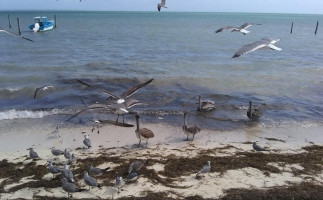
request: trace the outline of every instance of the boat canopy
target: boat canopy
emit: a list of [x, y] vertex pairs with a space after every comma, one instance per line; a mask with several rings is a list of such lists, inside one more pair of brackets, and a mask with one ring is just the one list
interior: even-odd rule
[[42, 22], [46, 23], [47, 21], [47, 16], [36, 16], [38, 17], [34, 17], [35, 23], [39, 23]]

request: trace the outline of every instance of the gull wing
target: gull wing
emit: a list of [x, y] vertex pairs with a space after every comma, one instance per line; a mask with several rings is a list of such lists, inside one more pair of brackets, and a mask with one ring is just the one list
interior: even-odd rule
[[100, 104], [94, 104], [96, 105], [92, 105], [76, 113], [65, 121], [66, 122], [67, 122], [76, 117], [88, 111], [94, 110], [109, 109], [107, 106]]
[[243, 55], [254, 51], [265, 47], [268, 45], [268, 44], [269, 43], [264, 40], [259, 40], [261, 41], [257, 41], [253, 43], [245, 45], [238, 50], [232, 58], [239, 57]]
[[21, 35], [16, 34], [6, 30], [2, 29], [0, 29], [0, 32], [4, 32], [11, 35], [22, 38], [23, 39], [33, 42], [34, 42], [34, 41], [28, 38], [24, 37]]
[[165, 6], [166, 2], [166, 0], [162, 0], [161, 3], [162, 6]]
[[84, 85], [98, 90], [105, 94], [107, 94], [117, 99], [119, 99], [121, 98], [108, 91], [104, 89], [94, 86], [84, 82], [84, 81], [77, 79], [78, 82]]
[[267, 45], [269, 48], [277, 51], [281, 51], [282, 49], [273, 45], [274, 44], [271, 44]]
[[137, 85], [129, 89], [125, 92], [121, 94], [122, 99], [123, 98], [126, 98], [137, 92], [139, 89], [147, 85], [153, 81], [153, 79], [151, 79], [143, 83]]
[[222, 32], [228, 30], [236, 29], [238, 27], [230, 26], [225, 26], [227, 27], [223, 27], [219, 29], [216, 31], [214, 32], [217, 33]]
[[252, 23], [246, 23], [242, 25], [238, 28], [241, 29], [246, 29], [250, 27], [251, 26], [256, 25], [260, 25], [262, 24]]

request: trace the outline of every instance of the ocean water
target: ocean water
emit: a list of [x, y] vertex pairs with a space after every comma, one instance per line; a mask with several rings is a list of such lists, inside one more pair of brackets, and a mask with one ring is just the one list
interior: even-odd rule
[[[224, 130], [240, 128], [249, 125], [246, 113], [249, 100], [263, 107], [264, 115], [258, 124], [262, 126], [302, 126], [323, 125], [323, 27], [319, 24], [318, 33], [314, 35], [316, 21], [323, 22], [323, 15], [267, 14], [235, 13], [120, 12], [67, 12], [51, 11], [47, 12], [31, 11], [8, 12], [0, 11], [0, 27], [8, 29], [7, 15], [10, 14], [13, 27], [10, 31], [17, 32], [16, 16], [20, 17], [23, 35], [35, 41], [34, 44], [0, 32], [0, 120], [10, 120], [20, 118], [40, 118], [50, 115], [61, 114], [60, 120], [64, 121], [71, 114], [83, 107], [80, 97], [88, 104], [105, 101], [106, 96], [93, 89], [81, 86], [75, 79], [80, 79], [119, 94], [135, 84], [154, 78], [152, 83], [132, 96], [150, 105], [133, 108], [144, 115], [147, 121], [162, 117], [170, 123], [182, 123], [182, 111], [190, 112], [189, 120], [207, 128]], [[259, 50], [238, 58], [232, 58], [233, 54], [242, 46], [265, 37], [281, 39], [275, 46], [282, 48], [281, 52], [269, 50]], [[57, 14], [57, 29], [43, 33], [34, 33], [28, 30], [28, 26], [33, 23], [33, 17], [41, 15], [51, 19]], [[250, 27], [250, 34], [223, 32], [215, 35], [214, 30], [229, 25], [239, 26], [246, 22], [255, 22], [263, 25]], [[217, 111], [201, 114], [196, 111], [197, 95], [215, 101]], [[54, 90], [41, 92], [36, 100], [33, 99], [35, 88], [49, 84], [55, 86]], [[292, 21], [294, 24], [293, 34], [289, 34]], [[100, 115], [100, 117], [114, 118], [115, 116]]]

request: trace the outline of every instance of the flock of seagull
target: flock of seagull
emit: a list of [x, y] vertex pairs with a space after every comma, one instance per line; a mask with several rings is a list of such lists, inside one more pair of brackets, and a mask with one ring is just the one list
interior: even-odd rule
[[[134, 86], [119, 95], [117, 95], [107, 90], [85, 82], [81, 80], [77, 79], [77, 82], [87, 87], [95, 89], [108, 96], [106, 104], [94, 104], [90, 105], [68, 118], [66, 122], [80, 115], [89, 111], [104, 110], [109, 110], [118, 115], [115, 125], [121, 124], [118, 120], [120, 115], [124, 116], [124, 114], [134, 114], [136, 121], [136, 127], [135, 134], [139, 141], [138, 148], [140, 145], [142, 140], [146, 140], [146, 149], [148, 144], [148, 140], [154, 137], [154, 133], [148, 128], [141, 128], [139, 122], [140, 116], [135, 112], [130, 110], [133, 106], [145, 104], [135, 99], [128, 99], [131, 96], [143, 87], [151, 83], [153, 79], [144, 82]], [[48, 167], [48, 171], [53, 174], [53, 177], [58, 174], [63, 174], [62, 183], [62, 189], [68, 193], [68, 198], [70, 198], [72, 193], [86, 190], [77, 186], [76, 187], [72, 172], [67, 165], [76, 165], [77, 159], [74, 154], [71, 154], [66, 148], [64, 151], [53, 147], [50, 152], [57, 158], [62, 154], [67, 159], [67, 163], [64, 163], [64, 169], [60, 169], [59, 167], [54, 165], [52, 161], [49, 161]], [[135, 181], [139, 178], [139, 170], [148, 163], [148, 160], [142, 161], [137, 160], [131, 163], [124, 181], [122, 176], [117, 176], [115, 180], [115, 194], [126, 183], [131, 183]], [[91, 187], [101, 188], [94, 177], [99, 176], [106, 172], [110, 168], [101, 169], [88, 164], [88, 170], [84, 172], [83, 176], [85, 184]], [[183, 131], [187, 136], [186, 140], [189, 140], [189, 136], [191, 136], [193, 141], [196, 134], [202, 130], [199, 126], [195, 125], [187, 126], [187, 112], [184, 112], [184, 123], [182, 127]], [[202, 112], [211, 112], [215, 110], [214, 102], [210, 100], [203, 100], [201, 96], [199, 96], [197, 111]], [[247, 117], [252, 120], [258, 120], [262, 115], [262, 111], [260, 107], [252, 105], [250, 100], [247, 112]], [[198, 179], [203, 177], [203, 174], [210, 172], [211, 168], [211, 162], [207, 161], [205, 165], [198, 171], [195, 177]], [[49, 86], [40, 87], [35, 90], [34, 97], [36, 99], [38, 92], [56, 88], [54, 86], [48, 85]], [[91, 140], [89, 135], [84, 135], [83, 143], [87, 149], [91, 148]], [[31, 148], [29, 148], [29, 156], [33, 159], [39, 158], [38, 154]], [[256, 151], [268, 151], [261, 147], [254, 142], [252, 147]], [[50, 135], [56, 135], [60, 132], [58, 126]], [[101, 123], [99, 119], [97, 123]]]

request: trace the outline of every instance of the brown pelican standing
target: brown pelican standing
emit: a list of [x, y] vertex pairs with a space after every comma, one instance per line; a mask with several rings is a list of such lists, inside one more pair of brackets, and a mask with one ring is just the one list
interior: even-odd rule
[[199, 96], [198, 109], [198, 111], [204, 112], [211, 111], [215, 109], [214, 102], [209, 100], [202, 100], [202, 98], [203, 97]]
[[257, 106], [253, 106], [252, 103], [252, 101], [249, 101], [249, 107], [247, 113], [248, 118], [252, 120], [256, 120], [260, 118], [262, 115], [263, 114], [261, 108]]
[[238, 50], [232, 58], [234, 58], [239, 57], [243, 55], [254, 51], [260, 49], [265, 48], [269, 48], [273, 50], [279, 51], [283, 50], [273, 45], [281, 39], [274, 39], [266, 38], [262, 38], [261, 40], [245, 45]]
[[187, 139], [185, 140], [188, 140], [188, 138], [191, 134], [192, 136], [192, 140], [194, 140], [194, 138], [195, 134], [199, 133], [201, 131], [200, 127], [196, 125], [189, 127], [188, 128], [187, 123], [186, 116], [187, 118], [187, 114], [185, 111], [184, 116], [184, 126], [183, 124], [182, 128], [184, 132], [187, 136]]
[[214, 32], [217, 33], [222, 32], [228, 30], [232, 30], [232, 32], [240, 32], [244, 34], [245, 35], [249, 33], [251, 31], [247, 31], [246, 29], [254, 25], [260, 25], [262, 24], [252, 23], [246, 23], [240, 26], [241, 27], [229, 26], [223, 27], [219, 29], [216, 31]]
[[146, 148], [148, 144], [148, 139], [152, 138], [154, 137], [154, 133], [150, 130], [146, 128], [140, 128], [139, 125], [139, 115], [136, 115], [136, 123], [137, 127], [135, 132], [137, 137], [139, 140], [138, 148], [139, 147], [140, 147], [141, 140], [146, 140]]
[[21, 35], [16, 34], [6, 30], [0, 28], [0, 32], [4, 32], [10, 35], [11, 35], [22, 38], [23, 39], [33, 42], [34, 42], [34, 41], [25, 37], [24, 37]]
[[166, 0], [161, 0], [161, 3], [158, 3], [157, 6], [159, 13], [162, 7], [167, 8], [165, 4], [166, 4]]

